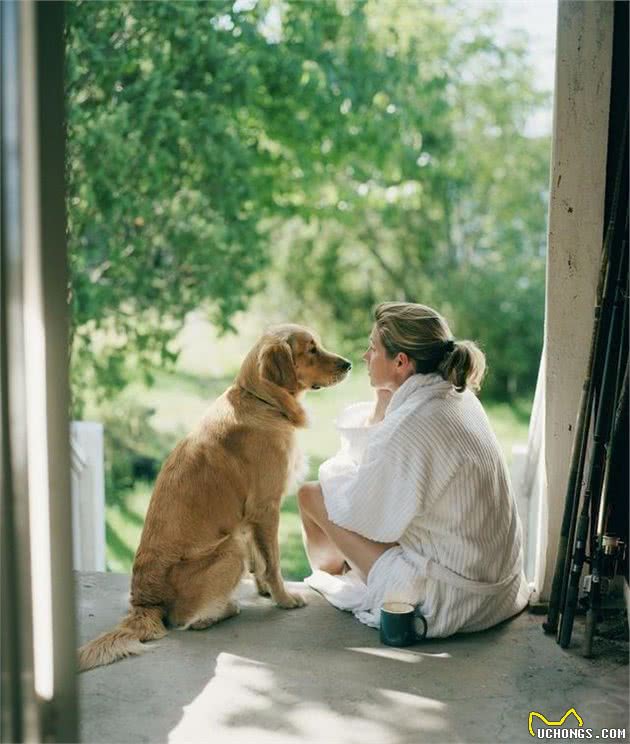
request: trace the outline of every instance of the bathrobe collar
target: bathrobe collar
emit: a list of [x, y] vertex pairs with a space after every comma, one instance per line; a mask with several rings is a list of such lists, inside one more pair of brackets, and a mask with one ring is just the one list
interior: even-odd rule
[[413, 396], [420, 394], [423, 398], [426, 393], [426, 395], [444, 394], [454, 389], [452, 383], [448, 382], [438, 373], [417, 373], [409, 377], [395, 392], [392, 397], [386, 410], [386, 415], [397, 409]]

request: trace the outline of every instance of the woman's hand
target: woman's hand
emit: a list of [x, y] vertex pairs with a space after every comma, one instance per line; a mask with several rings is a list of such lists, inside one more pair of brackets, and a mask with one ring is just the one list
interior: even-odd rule
[[374, 411], [372, 415], [367, 422], [368, 425], [372, 425], [378, 423], [383, 420], [386, 409], [391, 399], [393, 391], [383, 388], [376, 389], [376, 403]]

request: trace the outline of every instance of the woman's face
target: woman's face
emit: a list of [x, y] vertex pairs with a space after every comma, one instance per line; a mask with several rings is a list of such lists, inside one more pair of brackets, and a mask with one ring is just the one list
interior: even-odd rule
[[381, 341], [380, 336], [375, 325], [370, 335], [368, 348], [362, 357], [367, 364], [371, 387], [378, 388], [394, 389], [400, 385], [399, 378], [398, 365], [396, 359], [391, 359], [388, 355]]

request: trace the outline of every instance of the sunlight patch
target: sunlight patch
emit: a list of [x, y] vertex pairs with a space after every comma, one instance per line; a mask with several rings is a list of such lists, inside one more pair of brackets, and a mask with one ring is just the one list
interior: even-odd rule
[[451, 658], [450, 654], [445, 652], [437, 653], [429, 653], [404, 649], [373, 647], [349, 647], [347, 650], [393, 660], [408, 663], [417, 663], [426, 657], [431, 658]]

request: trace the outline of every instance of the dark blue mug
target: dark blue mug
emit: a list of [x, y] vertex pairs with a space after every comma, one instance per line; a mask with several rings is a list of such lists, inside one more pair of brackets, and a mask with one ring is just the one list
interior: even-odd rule
[[[380, 639], [382, 643], [389, 646], [400, 647], [412, 645], [426, 638], [428, 628], [426, 620], [417, 607], [411, 604], [400, 602], [386, 602], [381, 606], [380, 625]], [[422, 632], [418, 632], [417, 625], [418, 619], [422, 626]]]

